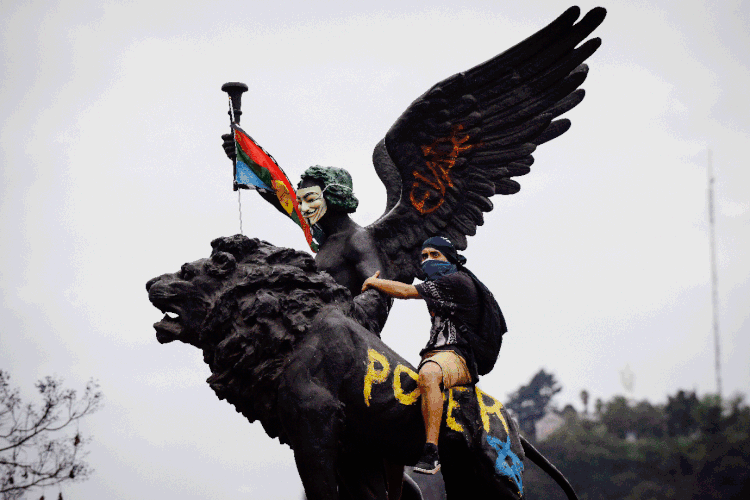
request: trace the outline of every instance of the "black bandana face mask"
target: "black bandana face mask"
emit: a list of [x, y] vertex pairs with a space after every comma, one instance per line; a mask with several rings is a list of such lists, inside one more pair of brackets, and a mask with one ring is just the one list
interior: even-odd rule
[[427, 276], [427, 280], [434, 280], [442, 276], [451, 274], [457, 271], [457, 266], [449, 262], [431, 259], [430, 259], [423, 262], [421, 266]]

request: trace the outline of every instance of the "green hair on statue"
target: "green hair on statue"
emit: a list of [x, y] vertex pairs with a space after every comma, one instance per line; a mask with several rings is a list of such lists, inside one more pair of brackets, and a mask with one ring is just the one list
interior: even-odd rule
[[353, 193], [353, 184], [351, 176], [345, 168], [316, 166], [308, 167], [302, 175], [298, 188], [306, 181], [312, 181], [316, 184], [320, 185], [325, 199], [329, 206], [336, 210], [348, 213], [352, 213], [356, 211], [359, 202]]

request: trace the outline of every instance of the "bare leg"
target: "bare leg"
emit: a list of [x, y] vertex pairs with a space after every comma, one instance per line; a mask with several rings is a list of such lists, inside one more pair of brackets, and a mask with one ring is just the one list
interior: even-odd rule
[[441, 387], [443, 376], [442, 370], [437, 363], [428, 361], [424, 363], [419, 372], [418, 384], [421, 392], [421, 406], [426, 432], [426, 442], [437, 445], [439, 436], [443, 407], [443, 399]]

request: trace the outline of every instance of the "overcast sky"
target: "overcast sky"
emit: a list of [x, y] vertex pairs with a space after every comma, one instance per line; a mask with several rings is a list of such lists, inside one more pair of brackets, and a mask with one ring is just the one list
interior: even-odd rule
[[[90, 376], [100, 381], [107, 406], [81, 425], [94, 439], [89, 460], [98, 471], [90, 481], [65, 489], [66, 497], [141, 499], [298, 498], [301, 488], [290, 451], [217, 399], [204, 380], [210, 374], [197, 349], [181, 344], [158, 345], [151, 325], [162, 316], [147, 300], [145, 281], [209, 254], [211, 239], [239, 233], [238, 194], [232, 191], [231, 165], [221, 149], [220, 135], [228, 131], [227, 100], [220, 87], [225, 81], [245, 81], [242, 125], [275, 157], [294, 183], [309, 164], [349, 168], [361, 206], [354, 218], [363, 225], [374, 221], [385, 205], [385, 191], [372, 170], [371, 150], [403, 110], [434, 83], [486, 60], [544, 27], [571, 4], [558, 1], [522, 2], [472, 1], [470, 8], [439, 0], [370, 2], [368, 7], [352, 7], [350, 2], [181, 2], [23, 1], [0, 2], [0, 169], [3, 175], [0, 196], [0, 365], [28, 395], [35, 380], [50, 373], [65, 377], [68, 386], [82, 388]], [[725, 396], [750, 388], [750, 178], [748, 174], [750, 1], [616, 2], [605, 4], [609, 16], [595, 33], [604, 43], [591, 59], [584, 103], [566, 115], [574, 123], [570, 132], [538, 149], [534, 166], [517, 195], [493, 198], [495, 208], [468, 246], [468, 265], [494, 292], [510, 324], [498, 366], [479, 384], [502, 401], [542, 367], [554, 373], [564, 389], [555, 401], [581, 408], [580, 391], [586, 388], [594, 399], [625, 393], [620, 373], [627, 368], [636, 379], [629, 397], [661, 402], [680, 389], [715, 392], [707, 190], [707, 149], [713, 149], [722, 373]], [[307, 249], [301, 232], [251, 192], [241, 194], [244, 233], [283, 246]], [[397, 302], [382, 338], [414, 363], [430, 328], [423, 302]]]

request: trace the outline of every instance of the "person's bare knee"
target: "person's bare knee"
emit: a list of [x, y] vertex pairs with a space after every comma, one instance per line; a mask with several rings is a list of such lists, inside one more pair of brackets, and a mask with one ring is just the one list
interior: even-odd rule
[[436, 388], [440, 390], [440, 385], [442, 381], [443, 375], [441, 367], [435, 362], [429, 361], [424, 363], [419, 372], [418, 381], [419, 388], [423, 390]]

